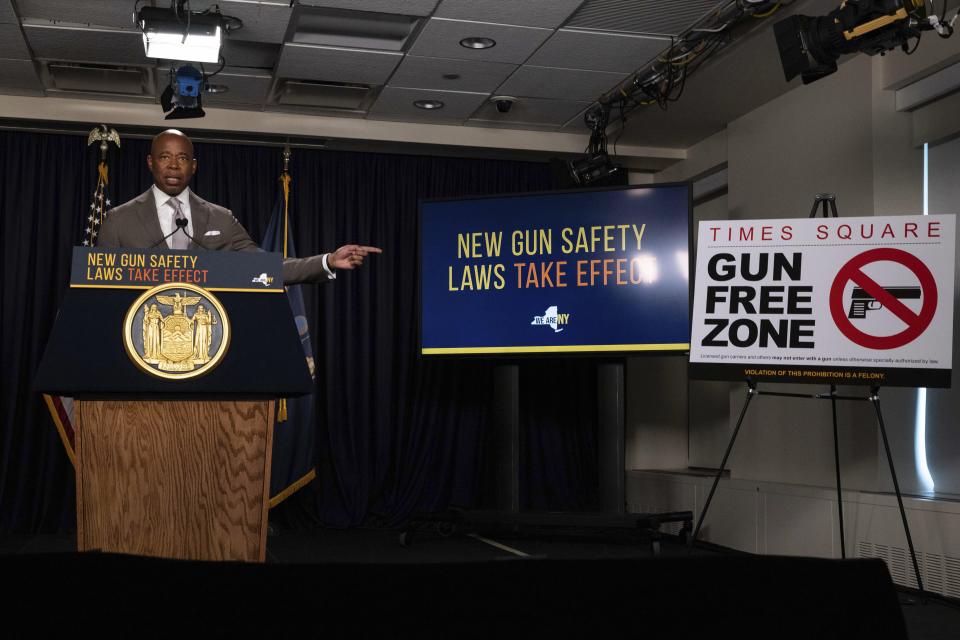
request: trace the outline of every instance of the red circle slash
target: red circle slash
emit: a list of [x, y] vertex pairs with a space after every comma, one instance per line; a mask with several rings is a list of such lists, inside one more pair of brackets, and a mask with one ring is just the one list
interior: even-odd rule
[[[915, 256], [902, 250], [891, 248], [878, 248], [859, 254], [846, 263], [839, 271], [832, 285], [829, 298], [831, 314], [839, 330], [854, 343], [867, 348], [881, 350], [898, 348], [907, 344], [919, 337], [932, 321], [937, 307], [937, 289], [935, 280], [929, 268]], [[854, 326], [847, 317], [843, 301], [843, 292], [848, 281], [854, 282], [907, 325], [905, 330], [889, 336], [875, 336], [864, 332]], [[922, 291], [922, 306], [918, 315], [862, 271], [864, 266], [879, 261], [895, 262], [906, 267], [918, 278]]]

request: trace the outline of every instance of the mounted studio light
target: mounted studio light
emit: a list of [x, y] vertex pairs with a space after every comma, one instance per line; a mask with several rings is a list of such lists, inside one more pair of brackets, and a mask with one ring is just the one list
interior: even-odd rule
[[202, 73], [194, 67], [186, 65], [171, 70], [171, 78], [170, 83], [160, 96], [161, 105], [167, 120], [178, 119], [198, 118], [206, 116], [202, 106], [201, 95], [204, 88], [205, 79]]
[[[941, 38], [949, 38], [953, 32], [953, 25], [944, 21], [945, 15], [928, 14], [927, 0], [861, 0], [852, 3], [844, 0], [837, 9], [823, 16], [814, 17], [796, 14], [774, 24], [774, 32], [785, 77], [788, 81], [800, 74], [805, 85], [836, 72], [838, 59], [843, 55], [860, 52], [873, 56], [900, 47], [907, 53], [913, 53], [924, 31], [935, 30]], [[941, 13], [946, 13], [948, 3], [943, 1]], [[907, 43], [915, 41], [912, 49]]]
[[617, 172], [619, 168], [608, 155], [607, 148], [606, 130], [609, 120], [609, 108], [598, 106], [587, 111], [584, 117], [586, 124], [591, 130], [591, 135], [587, 152], [584, 157], [580, 159], [567, 161], [567, 167], [571, 177], [577, 185], [590, 186]]
[[577, 160], [568, 161], [568, 166], [572, 178], [576, 184], [583, 186], [588, 186], [611, 175], [619, 169], [612, 161], [605, 151], [589, 155]]
[[174, 0], [170, 8], [142, 7], [136, 15], [136, 21], [143, 34], [146, 57], [174, 60], [215, 63], [219, 61], [223, 35], [242, 27], [242, 23], [239, 19], [222, 15], [218, 9], [208, 9], [202, 12], [193, 12], [189, 10], [189, 0]]

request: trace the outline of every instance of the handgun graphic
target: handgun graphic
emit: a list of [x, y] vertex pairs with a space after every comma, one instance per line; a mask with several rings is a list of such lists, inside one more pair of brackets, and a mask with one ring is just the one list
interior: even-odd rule
[[[881, 309], [883, 305], [866, 291], [860, 287], [853, 287], [851, 304], [847, 318], [856, 319], [862, 319], [866, 317], [866, 312]], [[920, 299], [922, 290], [920, 286], [909, 286], [907, 287], [883, 287], [885, 291], [897, 299]]]

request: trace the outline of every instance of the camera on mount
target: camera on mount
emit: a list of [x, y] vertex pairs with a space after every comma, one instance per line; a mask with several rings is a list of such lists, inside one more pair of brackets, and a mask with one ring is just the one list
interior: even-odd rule
[[508, 96], [494, 96], [489, 100], [494, 103], [499, 113], [508, 113], [517, 99], [516, 97]]
[[842, 2], [839, 8], [824, 16], [816, 17], [793, 15], [774, 24], [774, 31], [785, 76], [788, 81], [800, 74], [805, 85], [837, 71], [837, 60], [842, 55], [860, 52], [870, 55], [882, 54], [897, 47], [907, 49], [909, 41], [920, 36], [923, 30], [937, 29], [943, 37], [947, 37], [937, 17], [928, 17], [926, 0], [861, 0]]

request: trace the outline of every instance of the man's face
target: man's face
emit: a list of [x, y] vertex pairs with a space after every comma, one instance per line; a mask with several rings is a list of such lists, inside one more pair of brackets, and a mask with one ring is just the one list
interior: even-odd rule
[[153, 176], [155, 185], [163, 192], [171, 196], [176, 196], [186, 188], [196, 170], [197, 163], [194, 158], [192, 144], [186, 136], [176, 135], [161, 135], [155, 140], [147, 159], [148, 166]]

